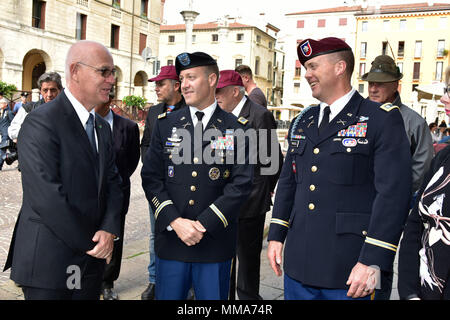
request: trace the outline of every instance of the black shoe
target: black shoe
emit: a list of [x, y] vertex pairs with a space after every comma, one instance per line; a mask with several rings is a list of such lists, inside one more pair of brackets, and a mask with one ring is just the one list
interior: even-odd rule
[[17, 152], [13, 152], [15, 153], [10, 153], [6, 155], [5, 159], [4, 159], [7, 165], [11, 165], [12, 163], [18, 159]]
[[145, 290], [141, 295], [141, 299], [144, 300], [154, 300], [155, 298], [155, 284], [153, 283], [149, 283], [148, 287]]
[[103, 300], [119, 300], [118, 294], [114, 292], [112, 288], [104, 288], [102, 291]]
[[191, 287], [189, 291], [188, 290], [187, 300], [195, 300], [195, 296], [194, 289]]

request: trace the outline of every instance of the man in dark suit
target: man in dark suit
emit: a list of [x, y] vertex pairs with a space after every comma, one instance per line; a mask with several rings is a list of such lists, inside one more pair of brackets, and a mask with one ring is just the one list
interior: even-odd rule
[[[240, 209], [238, 229], [237, 255], [239, 262], [237, 282], [237, 292], [240, 300], [262, 300], [259, 294], [260, 272], [260, 258], [262, 246], [265, 217], [266, 212], [269, 211], [272, 203], [271, 196], [275, 188], [283, 162], [283, 158], [276, 134], [276, 122], [271, 112], [249, 99], [245, 94], [245, 90], [240, 74], [233, 70], [221, 70], [216, 92], [216, 98], [220, 107], [224, 110], [248, 121], [251, 128], [255, 129], [257, 138], [263, 138], [265, 133], [265, 150], [260, 150], [258, 144], [258, 153], [259, 159], [255, 166], [251, 193], [249, 198]], [[233, 273], [230, 288], [230, 298], [233, 299], [235, 287], [235, 267]], [[262, 173], [262, 167], [267, 167], [273, 165], [271, 174]], [[262, 157], [267, 157], [271, 159], [270, 163], [263, 164]]]
[[[139, 129], [136, 123], [113, 112], [110, 107], [110, 103], [115, 94], [110, 93], [110, 98], [107, 103], [100, 105], [95, 108], [96, 113], [102, 117], [110, 126], [112, 130], [113, 140], [113, 146], [115, 157], [115, 162], [122, 180], [121, 186], [123, 194], [123, 203], [121, 213], [121, 234], [124, 235], [125, 218], [128, 211], [130, 196], [130, 178], [136, 168], [139, 161], [140, 150], [139, 149]], [[114, 283], [119, 277], [123, 248], [123, 240], [123, 236], [114, 242], [114, 247], [110, 263], [106, 265], [102, 285], [102, 295], [104, 300], [119, 300], [118, 295], [113, 291]]]
[[[235, 255], [238, 213], [240, 207], [250, 193], [253, 168], [248, 162], [248, 143], [237, 143], [237, 133], [245, 133], [247, 120], [239, 119], [219, 108], [214, 97], [219, 73], [216, 61], [210, 56], [202, 52], [179, 54], [176, 59], [177, 73], [180, 77], [182, 92], [189, 107], [167, 114], [161, 114], [156, 122], [150, 147], [145, 157], [141, 174], [143, 187], [147, 198], [151, 203], [155, 215], [156, 280], [156, 299], [186, 299], [188, 291], [193, 286], [196, 299], [228, 299], [231, 261]], [[205, 157], [210, 154], [214, 159]]]
[[[163, 66], [158, 76], [148, 79], [149, 82], [155, 82], [155, 91], [160, 103], [150, 108], [146, 118], [144, 131], [141, 143], [141, 157], [143, 161], [151, 140], [152, 132], [156, 121], [159, 115], [170, 113], [186, 106], [184, 99], [181, 94], [180, 83], [174, 66]], [[149, 276], [149, 283], [147, 287], [141, 295], [142, 300], [153, 300], [155, 293], [156, 272], [155, 267], [155, 255], [154, 244], [155, 230], [154, 226], [155, 224], [154, 215], [150, 204], [149, 203], [150, 223], [151, 230], [150, 235], [149, 251], [150, 259], [148, 268]]]
[[319, 100], [320, 104], [306, 108], [293, 121], [288, 134], [289, 147], [278, 184], [269, 232], [268, 258], [275, 273], [281, 276], [281, 260], [284, 241], [284, 288], [285, 299], [369, 299], [376, 288], [380, 270], [388, 271], [392, 266], [403, 226], [408, 213], [411, 185], [411, 155], [401, 115], [397, 107], [388, 104], [382, 105], [365, 99], [350, 86], [355, 58], [350, 47], [341, 39], [331, 37], [316, 41], [308, 38], [298, 45], [298, 54], [300, 61], [307, 70], [305, 76], [311, 87], [313, 97]]
[[5, 269], [11, 268], [11, 279], [21, 285], [26, 299], [99, 299], [105, 262], [111, 261], [114, 239], [122, 236], [120, 232], [120, 212], [122, 205], [121, 180], [115, 165], [111, 131], [108, 124], [100, 117], [95, 117], [94, 106], [108, 101], [108, 95], [115, 81], [113, 57], [103, 45], [92, 41], [80, 41], [70, 47], [66, 60], [66, 70], [67, 88], [53, 100], [29, 114], [22, 125], [18, 141], [18, 148], [21, 155], [21, 165], [23, 192], [23, 201], [12, 239]]

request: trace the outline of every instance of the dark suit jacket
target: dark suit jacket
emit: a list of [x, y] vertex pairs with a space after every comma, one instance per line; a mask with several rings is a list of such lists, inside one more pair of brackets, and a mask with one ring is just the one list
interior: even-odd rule
[[[271, 175], [261, 175], [261, 168], [271, 166], [269, 165], [262, 165], [258, 159], [258, 164], [254, 166], [254, 175], [251, 194], [241, 209], [240, 218], [245, 218], [254, 217], [265, 213], [270, 210], [271, 203], [271, 197], [270, 193], [273, 192], [279, 177], [283, 163], [283, 157], [279, 143], [277, 150], [271, 150], [271, 139], [278, 139], [276, 135], [267, 134], [266, 144], [268, 147], [267, 155], [271, 155], [272, 151], [274, 154], [271, 159], [275, 158], [278, 163], [275, 174]], [[238, 117], [243, 117], [248, 120], [249, 120], [249, 126], [256, 130], [263, 129], [267, 129], [269, 134], [271, 129], [276, 130], [276, 122], [271, 112], [264, 107], [247, 98], [247, 99]], [[258, 149], [259, 147], [259, 138], [258, 140]]]
[[140, 153], [139, 144], [139, 129], [136, 123], [113, 112], [113, 147], [116, 160], [116, 165], [123, 182], [121, 185], [124, 197], [122, 214], [126, 214], [129, 206], [130, 190], [130, 178], [138, 165]]
[[92, 150], [85, 130], [67, 96], [62, 92], [56, 99], [28, 114], [21, 128], [18, 140], [18, 150], [21, 155], [21, 166], [23, 193], [23, 202], [15, 228], [5, 269], [12, 267], [11, 279], [24, 286], [53, 289], [67, 289], [68, 266], [79, 266], [82, 276], [88, 262], [98, 264], [100, 270], [104, 260], [92, 258], [85, 253], [96, 245], [91, 239], [97, 230], [104, 230], [120, 237], [120, 211], [122, 204], [121, 180], [114, 162], [111, 130], [107, 122], [96, 116], [96, 130], [98, 142], [98, 174], [95, 168], [95, 156]]
[[[197, 148], [194, 143], [194, 139], [190, 140], [192, 146], [190, 151], [187, 143], [186, 148], [169, 150], [170, 141], [174, 139], [174, 127], [184, 142], [195, 136], [189, 108], [182, 108], [156, 121], [150, 148], [145, 156], [141, 174], [143, 188], [155, 215], [155, 249], [157, 256], [163, 259], [191, 262], [219, 262], [235, 257], [239, 209], [250, 193], [253, 171], [253, 166], [248, 164], [248, 143], [238, 145], [234, 136], [234, 151], [226, 155], [227, 159], [222, 162], [209, 164], [205, 161], [196, 161], [197, 150], [203, 155], [211, 150], [215, 153], [221, 151], [213, 146], [207, 138]], [[169, 231], [165, 228], [178, 217], [200, 221], [207, 231], [201, 241], [194, 246], [187, 246], [178, 237], [175, 231]], [[209, 129], [216, 128], [223, 137], [239, 129], [244, 130], [249, 128], [238, 121], [235, 116], [224, 111], [218, 105], [205, 128], [205, 132]], [[245, 159], [241, 165], [237, 162], [238, 147], [245, 147]], [[173, 154], [180, 154], [189, 158], [189, 163], [174, 161]], [[181, 129], [186, 130], [184, 135]]]
[[[146, 118], [144, 131], [143, 136], [141, 142], [141, 158], [143, 163], [144, 157], [148, 148], [150, 145], [152, 134], [153, 129], [155, 125], [155, 121], [156, 121], [159, 115], [165, 113], [167, 109], [167, 103], [161, 103], [151, 107], [150, 108]], [[187, 106], [183, 97], [178, 103], [176, 103], [173, 112], [179, 109]]]

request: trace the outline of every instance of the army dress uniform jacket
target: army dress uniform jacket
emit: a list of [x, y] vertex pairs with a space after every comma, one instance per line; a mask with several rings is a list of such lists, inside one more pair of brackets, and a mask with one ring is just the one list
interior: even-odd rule
[[[163, 259], [187, 262], [223, 262], [235, 256], [238, 218], [240, 208], [247, 198], [251, 190], [253, 171], [253, 166], [248, 164], [248, 146], [245, 146], [245, 164], [236, 164], [236, 158], [232, 164], [227, 161], [209, 164], [194, 156], [194, 145], [191, 149], [190, 163], [174, 164], [170, 145], [178, 138], [174, 138], [174, 132], [180, 128], [187, 129], [193, 138], [194, 130], [189, 108], [183, 108], [169, 114], [162, 114], [156, 122], [149, 150], [145, 156], [142, 172], [141, 172], [143, 188], [155, 215], [155, 249], [157, 256]], [[170, 223], [178, 217], [186, 218], [199, 221], [207, 230], [202, 239], [198, 244], [189, 247], [180, 240], [174, 230], [166, 230]], [[246, 120], [239, 119], [217, 106], [204, 130], [216, 128], [225, 136], [238, 129], [247, 130]], [[203, 151], [214, 146], [210, 141], [203, 141], [201, 147]], [[219, 149], [213, 152], [225, 152]]]
[[289, 147], [278, 185], [268, 239], [285, 242], [284, 261], [284, 270], [288, 276], [306, 285], [336, 289], [348, 289], [346, 283], [353, 267], [359, 262], [369, 266], [374, 265], [386, 271], [391, 269], [404, 223], [408, 213], [411, 185], [411, 158], [402, 118], [397, 106], [381, 105], [364, 99], [356, 92], [341, 112], [337, 114], [319, 136], [318, 131], [319, 106], [310, 106], [292, 122], [288, 137]]

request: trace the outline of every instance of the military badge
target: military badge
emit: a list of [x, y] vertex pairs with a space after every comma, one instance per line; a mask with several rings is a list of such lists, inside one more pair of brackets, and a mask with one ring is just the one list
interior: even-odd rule
[[173, 166], [169, 166], [168, 169], [168, 175], [169, 177], [173, 177], [174, 175], [174, 168]]
[[[170, 138], [167, 139], [171, 142], [177, 143], [181, 142], [181, 140], [176, 133], [177, 128], [175, 127], [173, 127], [172, 130], [172, 134]], [[167, 143], [166, 144], [167, 146]]]
[[223, 178], [226, 179], [230, 176], [230, 171], [227, 169], [226, 169], [223, 174]]
[[248, 120], [243, 117], [239, 117], [238, 120], [238, 122], [242, 124], [243, 125], [247, 124], [248, 122]]
[[306, 57], [309, 57], [312, 53], [312, 48], [309, 42], [310, 41], [307, 41], [301, 45], [301, 50], [302, 54]]
[[346, 129], [340, 130], [338, 133], [338, 137], [365, 137], [367, 132], [367, 123], [358, 123], [355, 125], [350, 126]]
[[220, 170], [216, 167], [212, 167], [209, 171], [209, 178], [212, 180], [217, 180], [220, 176]]
[[396, 109], [400, 110], [401, 109], [397, 106], [393, 105], [390, 103], [386, 103], [382, 105], [381, 104], [380, 108], [385, 111], [388, 112], [393, 111], [391, 110]]
[[158, 115], [158, 119], [162, 119], [166, 117], [167, 115], [167, 113], [165, 112], [163, 113]]
[[360, 144], [368, 144], [368, 140], [366, 139], [359, 139], [356, 141]]
[[343, 139], [342, 142], [343, 146], [348, 147], [353, 147], [357, 145], [357, 143], [356, 139], [352, 138], [345, 138], [347, 139]]
[[191, 62], [188, 54], [187, 53], [183, 53], [179, 55], [178, 54], [178, 58], [177, 56], [179, 62], [184, 66], [188, 66]]

